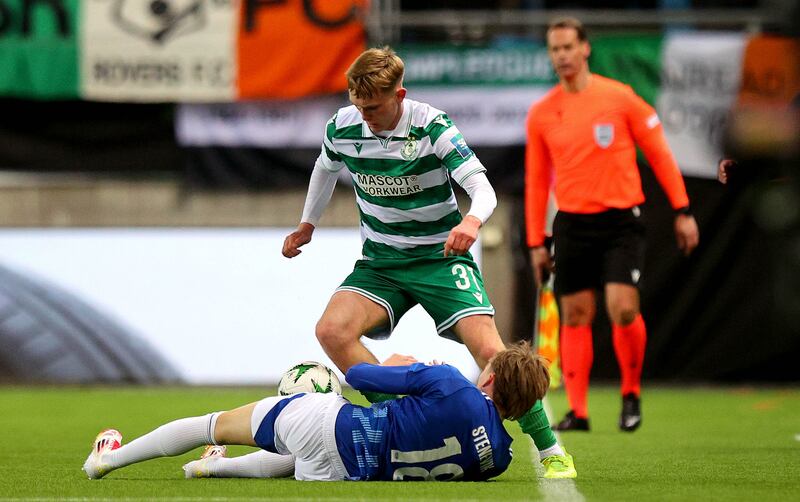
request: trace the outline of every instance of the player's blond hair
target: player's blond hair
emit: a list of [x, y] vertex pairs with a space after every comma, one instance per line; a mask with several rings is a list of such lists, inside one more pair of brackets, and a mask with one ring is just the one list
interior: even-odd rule
[[531, 409], [536, 401], [543, 398], [550, 384], [550, 377], [546, 359], [533, 353], [530, 345], [526, 340], [497, 353], [490, 362], [495, 376], [492, 399], [503, 417], [509, 419], [517, 419], [521, 417]]
[[387, 45], [382, 48], [372, 48], [365, 51], [353, 62], [346, 72], [349, 90], [356, 98], [373, 98], [385, 94], [394, 90], [402, 80], [404, 72], [404, 64], [401, 58]]

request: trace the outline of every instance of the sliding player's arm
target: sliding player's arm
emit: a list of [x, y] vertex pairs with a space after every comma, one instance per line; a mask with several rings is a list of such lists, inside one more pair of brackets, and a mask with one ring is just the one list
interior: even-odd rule
[[355, 390], [422, 396], [444, 395], [445, 390], [449, 388], [455, 383], [463, 386], [464, 382], [471, 385], [454, 367], [447, 365], [435, 365], [431, 366], [420, 363], [416, 363], [406, 366], [384, 366], [365, 363], [361, 363], [353, 366], [347, 371], [346, 380]]

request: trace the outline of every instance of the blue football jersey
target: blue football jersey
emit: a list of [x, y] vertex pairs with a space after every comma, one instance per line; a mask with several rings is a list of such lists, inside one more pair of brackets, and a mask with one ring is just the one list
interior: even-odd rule
[[504, 472], [511, 460], [511, 438], [502, 425], [502, 421], [493, 402], [454, 367], [447, 365], [427, 365], [418, 363], [410, 366], [385, 367], [367, 364], [356, 365], [347, 372], [346, 379], [355, 389], [405, 394], [403, 398], [376, 404], [368, 408], [348, 404], [340, 410], [336, 425], [336, 438], [339, 451], [351, 477], [364, 480], [485, 480]]

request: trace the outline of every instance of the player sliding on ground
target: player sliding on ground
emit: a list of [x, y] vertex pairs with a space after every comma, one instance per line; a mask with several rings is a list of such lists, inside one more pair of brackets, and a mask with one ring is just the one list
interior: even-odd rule
[[157, 457], [179, 455], [206, 444], [233, 444], [259, 447], [266, 451], [234, 458], [211, 455], [183, 466], [187, 477], [280, 477], [293, 475], [299, 480], [485, 480], [503, 473], [511, 461], [511, 438], [503, 426], [503, 419], [516, 419], [528, 411], [535, 402], [543, 397], [549, 385], [549, 375], [545, 361], [524, 342], [497, 353], [485, 367], [474, 385], [452, 366], [422, 364], [408, 356], [393, 355], [381, 365], [356, 364], [347, 371], [346, 379], [356, 390], [407, 394], [403, 398], [377, 403], [368, 408], [352, 404], [340, 395], [316, 393], [269, 397], [233, 410], [177, 420], [166, 424], [124, 446], [121, 434], [114, 429], [100, 432], [83, 468], [90, 479], [97, 479], [118, 468]]

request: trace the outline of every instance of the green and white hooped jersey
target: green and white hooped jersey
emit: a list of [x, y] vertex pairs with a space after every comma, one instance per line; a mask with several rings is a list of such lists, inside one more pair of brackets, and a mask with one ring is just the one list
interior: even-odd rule
[[411, 258], [441, 254], [450, 230], [462, 220], [450, 179], [462, 184], [468, 177], [486, 170], [468, 146], [461, 134], [444, 112], [424, 103], [404, 99], [402, 117], [391, 135], [385, 138], [374, 135], [355, 106], [342, 107], [327, 124], [322, 151], [316, 163], [334, 173], [346, 167], [352, 176], [361, 221], [362, 251], [365, 258]]

